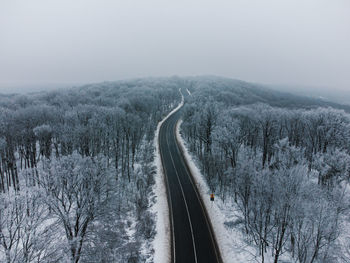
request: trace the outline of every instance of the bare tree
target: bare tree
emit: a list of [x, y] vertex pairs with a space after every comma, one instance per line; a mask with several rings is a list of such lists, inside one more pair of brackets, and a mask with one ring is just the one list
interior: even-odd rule
[[85, 237], [89, 226], [95, 218], [97, 212], [107, 197], [106, 188], [106, 170], [105, 163], [97, 159], [93, 159], [89, 157], [82, 157], [76, 153], [72, 155], [63, 157], [44, 162], [39, 180], [39, 184], [45, 191], [47, 195], [46, 203], [59, 221], [65, 232], [71, 256], [71, 262], [75, 263], [79, 262]]

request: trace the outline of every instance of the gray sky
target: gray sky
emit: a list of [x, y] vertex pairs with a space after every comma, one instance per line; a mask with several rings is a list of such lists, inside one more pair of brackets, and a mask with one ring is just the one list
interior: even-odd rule
[[330, 87], [342, 90], [350, 89], [350, 0], [344, 0], [155, 0], [0, 0], [0, 92], [15, 86], [94, 82], [147, 76], [192, 75], [211, 74], [264, 83]]

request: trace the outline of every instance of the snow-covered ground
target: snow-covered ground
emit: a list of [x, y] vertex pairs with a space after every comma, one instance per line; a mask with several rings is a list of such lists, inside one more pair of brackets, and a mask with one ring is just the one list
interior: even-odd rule
[[174, 113], [182, 107], [184, 103], [184, 98], [181, 93], [182, 99], [180, 104], [165, 117], [162, 121], [158, 123], [157, 129], [155, 133], [154, 143], [155, 147], [155, 157], [154, 161], [157, 168], [156, 180], [155, 189], [156, 201], [151, 210], [156, 213], [156, 235], [153, 242], [154, 251], [154, 263], [166, 263], [171, 261], [171, 244], [170, 240], [171, 234], [170, 230], [169, 213], [165, 181], [163, 169], [161, 162], [159, 147], [159, 133], [161, 125]]

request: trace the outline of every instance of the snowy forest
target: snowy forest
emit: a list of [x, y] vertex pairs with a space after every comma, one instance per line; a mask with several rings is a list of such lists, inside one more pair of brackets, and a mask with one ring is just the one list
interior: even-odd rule
[[155, 199], [154, 137], [158, 122], [182, 101], [179, 89], [188, 90], [184, 106], [181, 132], [191, 153], [197, 161], [210, 188], [232, 212], [239, 212], [240, 218], [233, 222], [226, 222], [228, 227], [239, 228], [249, 245], [256, 247], [256, 261], [291, 262], [309, 263], [318, 262], [350, 262], [349, 180], [350, 176], [350, 107], [320, 100], [276, 92], [259, 86], [239, 81], [210, 77], [174, 77], [99, 83], [69, 89], [20, 95], [0, 95], [0, 262], [12, 263], [53, 262], [152, 262], [153, 249], [150, 243], [155, 235], [155, 217], [150, 208]]
[[152, 187], [154, 183], [153, 150], [153, 138], [157, 124], [181, 99], [178, 89], [180, 85], [179, 80], [164, 80], [148, 80], [111, 83], [104, 83], [66, 90], [22, 95], [1, 95], [0, 101], [0, 262], [13, 263], [48, 262], [143, 262], [153, 251], [147, 251], [147, 241], [154, 237], [154, 217], [148, 209], [152, 200]]
[[[275, 94], [267, 90], [259, 90], [260, 97], [247, 96], [249, 88], [245, 89], [246, 83], [209, 79], [191, 86], [189, 100], [185, 107], [182, 128], [182, 132], [191, 153], [195, 156], [212, 192], [215, 192], [229, 209], [238, 211], [240, 217], [234, 222], [226, 222], [228, 226], [240, 228], [248, 243], [257, 247], [256, 255], [258, 262], [264, 262], [266, 258], [278, 263], [284, 255], [284, 262], [310, 263], [315, 262], [349, 262], [349, 225], [350, 133], [350, 115], [347, 106], [337, 104], [338, 109], [321, 104], [326, 103], [309, 98], [299, 98], [290, 96], [286, 99], [278, 98], [284, 94]], [[256, 94], [257, 90], [253, 87], [250, 91]]]

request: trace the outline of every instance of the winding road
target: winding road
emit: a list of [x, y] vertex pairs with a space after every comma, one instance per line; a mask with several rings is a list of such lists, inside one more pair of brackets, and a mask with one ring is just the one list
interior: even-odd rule
[[167, 188], [170, 213], [172, 260], [173, 263], [222, 263], [219, 251], [214, 236], [213, 231], [209, 222], [204, 206], [194, 185], [193, 180], [176, 139], [176, 125], [181, 116], [181, 108], [174, 113], [164, 122], [160, 128], [159, 139], [159, 146], [163, 168], [165, 175]]

